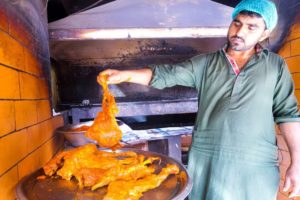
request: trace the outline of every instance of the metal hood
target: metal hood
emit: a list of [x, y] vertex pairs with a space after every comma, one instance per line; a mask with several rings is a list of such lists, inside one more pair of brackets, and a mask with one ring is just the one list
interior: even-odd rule
[[232, 8], [228, 6], [208, 0], [162, 0], [158, 1], [146, 0], [118, 0], [99, 7], [58, 20], [49, 24], [50, 45], [51, 55], [56, 61], [63, 61], [71, 65], [82, 66], [102, 66], [106, 65], [115, 66], [137, 66], [156, 63], [178, 62], [199, 53], [212, 51], [219, 48], [225, 41], [228, 26], [231, 21], [231, 16]]

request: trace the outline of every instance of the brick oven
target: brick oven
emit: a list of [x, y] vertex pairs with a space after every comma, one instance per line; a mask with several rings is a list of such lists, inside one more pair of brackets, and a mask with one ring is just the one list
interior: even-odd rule
[[54, 115], [52, 111], [50, 87], [50, 61], [46, 1], [42, 0], [32, 1], [9, 1], [5, 0], [0, 2], [0, 66], [0, 147], [1, 151], [0, 162], [0, 199], [15, 199], [15, 187], [18, 181], [42, 166], [63, 146], [63, 138], [54, 134], [54, 130], [58, 127], [63, 126], [65, 122], [62, 115]]
[[[0, 160], [0, 199], [15, 199], [15, 185], [24, 177], [39, 169], [59, 151], [64, 148], [63, 136], [55, 133], [55, 129], [62, 126], [92, 120], [101, 108], [101, 89], [95, 81], [98, 73], [107, 68], [138, 68], [148, 64], [178, 62], [197, 54], [218, 49], [226, 40], [226, 33], [230, 18], [231, 8], [239, 1], [203, 0], [162, 1], [158, 2], [139, 0], [102, 1], [99, 5], [98, 1], [55, 0], [1, 0], [0, 5]], [[126, 83], [111, 87], [121, 112], [117, 117], [135, 129], [145, 129], [159, 127], [193, 125], [197, 106], [197, 95], [193, 89], [182, 87], [169, 88], [161, 91], [146, 87]], [[297, 98], [300, 102], [300, 70], [298, 66], [300, 61], [300, 15], [294, 19], [294, 14], [299, 11], [299, 2], [290, 0], [291, 7], [284, 6], [285, 2], [275, 1], [280, 8], [280, 22], [268, 45], [274, 51], [278, 51], [288, 64], [295, 82]], [[282, 178], [290, 161], [287, 147], [283, 140], [282, 135], [277, 133]], [[287, 195], [280, 192], [277, 200], [288, 200]], [[65, 9], [64, 18], [59, 17], [61, 7]], [[48, 17], [52, 16], [55, 21], [48, 23]], [[215, 13], [221, 14], [219, 18], [214, 18]], [[153, 145], [165, 145], [163, 143]], [[189, 12], [179, 12], [184, 10]]]

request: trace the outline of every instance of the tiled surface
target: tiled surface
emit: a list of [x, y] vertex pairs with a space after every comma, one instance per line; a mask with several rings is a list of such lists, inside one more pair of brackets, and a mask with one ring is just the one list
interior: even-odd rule
[[32, 173], [37, 169], [41, 167], [40, 162], [40, 152], [38, 151], [34, 151], [26, 157], [20, 162], [17, 164], [18, 168], [19, 179], [21, 180], [24, 177]]
[[285, 58], [285, 60], [288, 66], [291, 73], [296, 73], [298, 72], [299, 74], [300, 70], [299, 66], [300, 60], [300, 56], [292, 56], [294, 57], [289, 57]]
[[288, 36], [286, 40], [292, 40], [300, 38], [300, 23], [296, 23], [291, 29], [290, 31], [290, 35]]
[[300, 89], [300, 73], [293, 73], [292, 76], [294, 81], [295, 89], [298, 90]]
[[2, 176], [0, 178], [0, 199], [3, 200], [14, 200], [15, 198], [15, 188], [17, 184], [18, 180], [18, 171], [16, 166], [15, 166]]
[[2, 65], [0, 65], [0, 99], [19, 99], [20, 97], [19, 78], [18, 72], [17, 71], [6, 67]]
[[35, 37], [34, 39], [33, 35], [30, 34], [31, 30], [30, 29], [32, 28], [27, 20], [23, 17], [19, 17], [20, 13], [14, 7], [11, 9], [10, 16], [12, 16], [8, 18], [9, 24], [9, 34], [13, 37], [21, 44], [29, 48], [31, 47], [34, 42]]
[[16, 128], [17, 130], [33, 125], [37, 123], [37, 116], [36, 105], [36, 101], [32, 101], [32, 100], [29, 101], [25, 100], [27, 101], [21, 100], [23, 101], [15, 101], [15, 108], [16, 124]]
[[1, 40], [0, 47], [0, 63], [14, 68], [22, 70], [24, 66], [24, 59], [23, 46], [19, 43], [16, 40], [6, 33], [2, 31], [0, 31], [0, 42]]
[[15, 130], [15, 109], [14, 102], [12, 101], [0, 100], [0, 122], [2, 122], [0, 128], [0, 137]]
[[27, 153], [27, 134], [26, 130], [22, 130], [11, 134], [0, 139], [0, 147], [1, 151], [0, 156], [0, 164], [1, 162], [0, 169], [0, 176], [7, 170], [23, 158], [24, 158]]
[[40, 95], [39, 94], [39, 88], [38, 90], [39, 84], [40, 79], [32, 75], [25, 73], [20, 73], [20, 83], [21, 95], [21, 99], [38, 99]]
[[50, 89], [46, 80], [44, 79], [40, 79], [39, 82], [39, 98], [44, 99], [48, 99], [49, 97], [49, 91]]
[[291, 53], [291, 44], [290, 42], [286, 42], [282, 47], [279, 52], [279, 53], [283, 58], [290, 57]]
[[4, 31], [8, 31], [8, 23], [6, 11], [4, 9], [0, 9], [0, 29], [2, 29]]
[[300, 55], [300, 36], [299, 39], [294, 39], [296, 40], [291, 41], [291, 56], [296, 56]]
[[[33, 172], [44, 165], [63, 145], [63, 138], [55, 135], [54, 130], [58, 127], [64, 125], [63, 116], [52, 117], [49, 90], [47, 83], [47, 78], [43, 76], [42, 70], [50, 66], [45, 66], [45, 60], [49, 60], [48, 50], [40, 51], [42, 47], [48, 47], [48, 41], [38, 41], [39, 38], [34, 36], [38, 31], [36, 26], [47, 21], [46, 15], [42, 15], [39, 23], [28, 23], [35, 20], [29, 18], [36, 16], [29, 13], [26, 17], [18, 11], [18, 4], [11, 6], [11, 1], [0, 1], [0, 152], [0, 200], [10, 200], [15, 199], [15, 187], [19, 180], [25, 176]], [[37, 13], [43, 13], [45, 10], [38, 10]], [[37, 0], [29, 0], [34, 4]], [[41, 60], [44, 60], [43, 64]], [[44, 7], [38, 8], [43, 9]]]
[[24, 48], [24, 57], [25, 61], [24, 70], [25, 71], [29, 73], [33, 74], [37, 76], [41, 76], [41, 65], [38, 61], [37, 59], [28, 49]]
[[39, 100], [41, 101], [37, 101], [37, 118], [38, 122], [40, 122], [50, 118], [53, 115], [51, 114], [50, 101], [48, 100]]

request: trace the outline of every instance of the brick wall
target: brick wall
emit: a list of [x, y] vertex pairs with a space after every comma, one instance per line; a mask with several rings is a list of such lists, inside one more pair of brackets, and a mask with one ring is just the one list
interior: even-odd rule
[[44, 0], [37, 0], [15, 1], [1, 0], [0, 3], [0, 153], [0, 199], [6, 200], [15, 199], [14, 189], [20, 179], [44, 165], [63, 144], [63, 138], [54, 135], [53, 131], [55, 128], [64, 124], [63, 116], [52, 116], [48, 82], [49, 84], [49, 69], [50, 63], [49, 54], [46, 12]]
[[[293, 27], [291, 28], [289, 36], [287, 37], [285, 42], [279, 53], [286, 61], [288, 65], [290, 71], [293, 77], [295, 85], [295, 94], [298, 100], [298, 105], [300, 102], [300, 14], [296, 18]], [[282, 188], [286, 171], [290, 163], [290, 158], [288, 149], [286, 144], [284, 141], [283, 137], [279, 132], [277, 135], [277, 139], [279, 148], [280, 160], [281, 160], [280, 164], [280, 168], [281, 180], [280, 188]], [[278, 194], [278, 200], [288, 200], [287, 194], [282, 192], [282, 189]], [[300, 198], [296, 198], [298, 199], [300, 200]]]

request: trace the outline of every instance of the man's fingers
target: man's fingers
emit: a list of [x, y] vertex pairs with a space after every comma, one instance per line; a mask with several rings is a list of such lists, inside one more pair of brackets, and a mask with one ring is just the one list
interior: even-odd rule
[[283, 190], [285, 192], [286, 192], [290, 189], [291, 185], [291, 179], [287, 176], [284, 183]]
[[121, 82], [121, 77], [117, 70], [109, 69], [102, 71], [98, 76], [98, 82], [102, 80], [100, 79], [103, 78], [105, 76], [107, 76], [107, 83], [112, 84], [116, 84], [120, 82]]
[[108, 83], [116, 84], [121, 82], [121, 76], [119, 75], [112, 75], [108, 77]]
[[291, 192], [289, 196], [289, 198], [299, 197], [300, 195], [300, 184], [294, 184], [293, 190]]
[[111, 69], [107, 69], [105, 70], [101, 72], [100, 71], [100, 75], [110, 75], [116, 71]]

